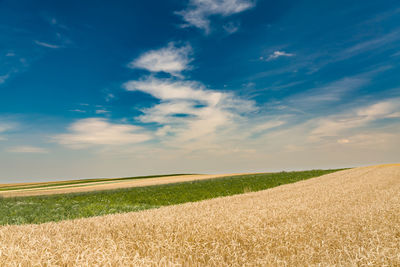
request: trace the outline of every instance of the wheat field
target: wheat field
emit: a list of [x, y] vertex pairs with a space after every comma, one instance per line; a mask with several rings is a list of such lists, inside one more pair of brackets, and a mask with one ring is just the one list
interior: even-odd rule
[[400, 164], [357, 168], [341, 171], [315, 178], [262, 191], [145, 211], [37, 225], [9, 226], [0, 226], [0, 266], [187, 266], [389, 266], [400, 266]]

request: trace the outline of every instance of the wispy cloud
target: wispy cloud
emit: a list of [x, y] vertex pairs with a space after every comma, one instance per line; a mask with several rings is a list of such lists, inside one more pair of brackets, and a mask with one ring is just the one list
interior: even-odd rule
[[342, 52], [341, 57], [347, 58], [348, 57], [356, 55], [375, 49], [383, 47], [386, 45], [394, 42], [400, 40], [400, 30], [398, 29], [396, 30], [379, 37], [366, 40], [362, 42], [360, 42], [350, 47], [349, 47]]
[[11, 147], [7, 149], [7, 152], [16, 153], [32, 153], [37, 154], [48, 153], [50, 152], [46, 149], [41, 147], [31, 146], [14, 146], [16, 147]]
[[[375, 31], [371, 31], [367, 34], [360, 35], [356, 35], [351, 39], [347, 39], [340, 45], [336, 45], [333, 43], [327, 45], [322, 49], [316, 49], [312, 50], [301, 48], [299, 44], [298, 50], [301, 52], [296, 52], [293, 57], [293, 62], [284, 66], [253, 74], [249, 78], [254, 79], [258, 79], [270, 76], [279, 75], [285, 73], [292, 73], [300, 70], [304, 71], [308, 70], [306, 74], [312, 74], [328, 66], [331, 66], [345, 60], [349, 60], [364, 53], [370, 53], [368, 56], [361, 59], [357, 59], [357, 61], [371, 58], [385, 51], [386, 52], [395, 53], [395, 52], [399, 46], [400, 36], [400, 29], [397, 28], [388, 32], [377, 35]], [[258, 59], [262, 60], [271, 61], [280, 57], [279, 53], [275, 55], [276, 52], [281, 52], [288, 53], [284, 51], [278, 50], [267, 56], [263, 56]], [[366, 64], [362, 64], [363, 68], [369, 68], [370, 63]], [[389, 60], [381, 56], [378, 61]], [[271, 47], [270, 49], [278, 49], [275, 47]], [[291, 46], [295, 46], [297, 45], [292, 43]]]
[[394, 57], [400, 56], [400, 51], [395, 53], [391, 56]]
[[0, 84], [4, 83], [9, 77], [9, 74], [4, 74], [6, 75], [1, 75], [0, 78]]
[[75, 149], [85, 148], [90, 146], [107, 145], [120, 145], [135, 144], [149, 140], [152, 137], [144, 131], [141, 127], [132, 125], [112, 123], [103, 118], [85, 118], [87, 119], [78, 120], [69, 127], [69, 133], [65, 134], [61, 134], [53, 137], [53, 140], [58, 143]]
[[329, 104], [341, 102], [342, 103], [346, 102], [345, 98], [350, 96], [363, 87], [368, 85], [375, 76], [390, 69], [390, 66], [383, 66], [375, 69], [352, 76], [342, 78], [320, 86], [306, 90], [302, 92], [293, 94], [285, 99], [284, 102], [288, 105], [304, 110], [314, 110]]
[[110, 111], [103, 109], [99, 109], [94, 112], [97, 114], [106, 114], [110, 112]]
[[149, 108], [141, 110], [144, 114], [138, 117], [139, 120], [146, 123], [157, 123], [163, 128], [158, 133], [170, 134], [182, 142], [201, 138], [207, 135], [215, 134], [219, 127], [230, 125], [234, 122], [234, 118], [240, 116], [240, 114], [255, 110], [254, 102], [240, 99], [229, 93], [205, 89], [203, 85], [199, 83], [191, 81], [176, 81], [169, 79], [159, 79], [150, 77], [146, 79], [138, 81], [131, 81], [124, 84], [124, 88], [129, 91], [141, 91], [149, 94], [156, 98], [161, 100], [161, 103]]
[[14, 128], [14, 125], [6, 122], [2, 123], [4, 122], [0, 122], [0, 133], [5, 132]]
[[400, 99], [397, 98], [378, 102], [365, 107], [358, 108], [352, 111], [341, 114], [335, 115], [317, 120], [317, 126], [311, 131], [310, 140], [317, 141], [327, 137], [335, 137], [349, 130], [359, 128], [364, 126], [371, 122], [381, 119], [396, 118], [400, 118]]
[[276, 59], [280, 57], [291, 57], [296, 55], [292, 53], [288, 53], [284, 51], [275, 51], [270, 55], [268, 56], [266, 60], [269, 61]]
[[8, 140], [5, 137], [1, 136], [1, 134], [13, 128], [10, 124], [2, 123], [0, 123], [0, 141]]
[[200, 83], [192, 81], [175, 81], [171, 79], [158, 79], [153, 77], [149, 77], [144, 79], [136, 81], [130, 81], [124, 84], [123, 86], [126, 90], [131, 91], [141, 91], [149, 94], [159, 99], [164, 100], [193, 100], [214, 105], [215, 105], [221, 100], [222, 94], [221, 92], [211, 91], [206, 91]]
[[186, 70], [190, 68], [189, 64], [192, 60], [191, 58], [192, 50], [191, 46], [187, 44], [178, 48], [174, 43], [169, 43], [168, 46], [157, 50], [152, 50], [147, 52], [143, 54], [138, 58], [129, 63], [128, 66], [130, 68], [136, 68], [145, 69], [151, 72], [165, 72], [170, 74], [174, 76], [181, 76], [181, 72]]
[[[344, 163], [348, 162], [350, 158], [356, 162], [362, 159], [371, 160], [371, 157], [378, 159], [388, 153], [396, 153], [394, 147], [398, 147], [400, 138], [400, 99], [387, 99], [365, 104], [356, 108], [348, 108], [339, 110], [335, 113], [329, 116], [324, 116], [316, 114], [312, 117], [299, 123], [299, 116], [288, 117], [284, 120], [280, 119], [274, 122], [265, 123], [265, 127], [268, 129], [265, 133], [256, 135], [252, 142], [247, 138], [243, 142], [247, 148], [253, 147], [260, 153], [272, 153], [288, 160], [294, 159], [302, 161], [302, 157], [306, 155], [314, 162], [321, 160], [328, 160], [334, 158], [339, 162], [342, 158]], [[366, 151], [373, 153], [373, 155], [368, 155]], [[250, 126], [246, 132], [252, 131]], [[279, 121], [283, 121], [285, 123], [280, 125]], [[277, 125], [279, 127], [272, 128], [268, 128]], [[261, 123], [259, 128], [264, 128]]]
[[271, 129], [278, 127], [284, 124], [285, 124], [285, 122], [281, 120], [270, 120], [272, 121], [268, 121], [259, 125], [255, 126], [252, 130], [253, 133], [258, 133]]
[[367, 26], [375, 25], [381, 22], [397, 16], [400, 14], [400, 8], [392, 8], [388, 10], [378, 14], [367, 20], [362, 23], [364, 25], [369, 25]]
[[53, 17], [50, 17], [46, 18], [46, 19], [51, 26], [57, 29], [57, 28], [63, 30], [70, 30], [68, 29], [70, 28], [65, 25], [61, 23], [60, 22], [57, 18]]
[[299, 108], [315, 108], [316, 105], [325, 105], [326, 103], [338, 101], [348, 94], [353, 92], [357, 89], [369, 83], [370, 79], [364, 76], [353, 76], [344, 78], [319, 87], [313, 88], [303, 92], [295, 94], [287, 98], [285, 101], [288, 104], [293, 105]]
[[57, 49], [61, 47], [58, 45], [51, 44], [35, 40], [34, 43], [40, 46], [53, 49]]
[[72, 112], [82, 113], [86, 113], [86, 111], [81, 109], [75, 109], [71, 110], [68, 110]]
[[112, 93], [106, 93], [105, 100], [106, 102], [110, 102], [112, 100], [116, 98], [116, 96]]
[[227, 24], [223, 25], [223, 28], [228, 34], [232, 34], [238, 31], [239, 29], [239, 23], [229, 22]]
[[193, 26], [202, 29], [207, 33], [210, 31], [210, 22], [209, 17], [214, 15], [227, 16], [242, 12], [251, 8], [255, 6], [255, 2], [250, 0], [190, 0], [188, 8], [176, 13], [182, 16], [185, 21], [188, 23], [183, 26]]
[[337, 142], [339, 144], [343, 147], [344, 146], [359, 147], [377, 147], [377, 149], [381, 148], [385, 145], [392, 145], [398, 143], [399, 135], [395, 132], [368, 132], [362, 133], [346, 136], [346, 138], [338, 139]]

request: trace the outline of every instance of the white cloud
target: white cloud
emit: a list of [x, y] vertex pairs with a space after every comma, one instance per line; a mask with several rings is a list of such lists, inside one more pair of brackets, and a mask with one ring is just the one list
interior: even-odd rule
[[[143, 114], [135, 118], [143, 123], [155, 123], [159, 126], [155, 133], [155, 138], [159, 138], [162, 143], [167, 145], [181, 148], [190, 143], [192, 149], [197, 146], [192, 143], [197, 142], [199, 146], [213, 143], [217, 143], [215, 139], [221, 139], [224, 135], [220, 132], [226, 132], [230, 128], [237, 128], [241, 120], [245, 120], [245, 114], [256, 110], [254, 102], [242, 99], [231, 93], [208, 89], [202, 84], [196, 81], [178, 80], [174, 78], [166, 79], [161, 79], [150, 76], [139, 80], [129, 81], [122, 85], [128, 91], [140, 91], [149, 94], [155, 98], [159, 99], [161, 102], [149, 108], [142, 109]], [[146, 53], [131, 64], [136, 67], [139, 61], [142, 66], [147, 66], [148, 58], [152, 59], [156, 58], [155, 62], [162, 62], [161, 66], [170, 66], [169, 62], [182, 62], [170, 50], [175, 51], [176, 47], [169, 43], [167, 50], [162, 49]], [[185, 54], [186, 64], [177, 64], [178, 68], [173, 69], [168, 67], [168, 71], [166, 67], [155, 67], [151, 65], [153, 69], [148, 69], [154, 71], [163, 69], [166, 72], [177, 75], [175, 72], [186, 69], [189, 61], [187, 52]], [[161, 60], [160, 54], [173, 54], [168, 61]]]
[[56, 49], [60, 48], [60, 46], [56, 45], [43, 42], [42, 42], [36, 40], [34, 41], [36, 45], [37, 43], [37, 45], [49, 48]]
[[8, 152], [15, 153], [48, 153], [49, 151], [41, 147], [31, 146], [14, 146], [16, 147], [11, 147], [7, 149]]
[[255, 5], [254, 1], [246, 0], [191, 0], [187, 9], [176, 13], [181, 15], [187, 24], [183, 26], [193, 26], [202, 29], [207, 33], [209, 32], [210, 28], [210, 22], [209, 17], [215, 15], [228, 16], [242, 12], [251, 8]]
[[110, 111], [103, 109], [99, 109], [94, 112], [97, 114], [106, 114], [110, 112]]
[[146, 123], [157, 123], [162, 126], [158, 131], [156, 135], [163, 136], [170, 135], [174, 139], [173, 143], [181, 145], [185, 142], [196, 140], [200, 142], [209, 139], [216, 138], [216, 133], [220, 130], [235, 126], [242, 115], [255, 110], [254, 102], [241, 99], [230, 93], [206, 89], [199, 83], [191, 81], [176, 81], [169, 79], [159, 79], [152, 77], [138, 81], [131, 81], [124, 84], [125, 89], [131, 91], [138, 90], [150, 94], [162, 102], [150, 108], [142, 110], [143, 114], [136, 119]]
[[289, 53], [282, 51], [274, 51], [273, 54], [269, 55], [267, 59], [265, 60], [270, 61], [276, 59], [280, 57], [291, 57], [295, 55], [296, 54]]
[[174, 76], [181, 76], [181, 72], [185, 70], [189, 69], [189, 64], [192, 60], [190, 56], [192, 53], [192, 48], [188, 44], [184, 46], [178, 47], [173, 43], [169, 43], [168, 46], [157, 50], [152, 50], [147, 52], [143, 54], [138, 58], [128, 64], [128, 67], [132, 68], [136, 68], [145, 69], [151, 72], [165, 72], [170, 74]]
[[[1, 134], [5, 132], [14, 128], [14, 126], [8, 123], [0, 123], [0, 133]], [[0, 141], [7, 140], [4, 136], [3, 138], [0, 134], [0, 140]]]
[[201, 84], [196, 82], [190, 81], [175, 81], [168, 79], [163, 79], [163, 80], [151, 77], [145, 79], [137, 81], [130, 81], [124, 84], [123, 86], [126, 90], [131, 91], [141, 91], [149, 94], [159, 99], [164, 100], [193, 100], [205, 103], [207, 103], [211, 105], [215, 105], [221, 100], [222, 94], [221, 92], [213, 91], [209, 91], [205, 90]]
[[[304, 153], [315, 160], [335, 158], [337, 160], [343, 159], [346, 155], [353, 155], [360, 158], [369, 158], [364, 154], [365, 150], [374, 151], [394, 150], [389, 146], [398, 144], [399, 138], [400, 98], [394, 98], [379, 101], [355, 108], [341, 110], [336, 113], [329, 116], [315, 116], [299, 123], [299, 116], [283, 117], [276, 121], [285, 121], [282, 127], [273, 128], [260, 135], [256, 135], [253, 142], [249, 142], [249, 139], [245, 139], [246, 146], [252, 145], [262, 151], [266, 151], [277, 154], [281, 153]], [[270, 122], [265, 123], [266, 127], [275, 125], [272, 119]], [[258, 128], [246, 127], [247, 131]], [[263, 128], [263, 124], [260, 123], [258, 127]]]
[[9, 74], [5, 74], [5, 75], [0, 76], [0, 84], [4, 83], [9, 77]]
[[191, 116], [197, 116], [199, 112], [200, 108], [195, 108], [195, 102], [191, 101], [178, 100], [176, 101], [172, 100], [172, 101], [163, 102], [150, 108], [144, 109], [142, 110], [144, 114], [138, 117], [142, 122], [156, 122], [160, 124], [172, 124], [181, 122], [187, 120]]
[[392, 99], [390, 100], [384, 101], [376, 103], [365, 108], [362, 108], [357, 111], [357, 115], [366, 119], [392, 118], [399, 117], [400, 117], [400, 115], [398, 111], [400, 111], [400, 99]]
[[73, 148], [84, 148], [89, 146], [102, 145], [123, 145], [139, 143], [149, 140], [151, 138], [149, 134], [145, 133], [141, 127], [127, 124], [119, 124], [111, 123], [104, 119], [100, 118], [88, 118], [86, 119], [78, 120], [69, 127], [69, 131], [70, 133], [54, 136], [54, 140], [60, 144]]
[[349, 130], [354, 129], [365, 126], [369, 123], [379, 119], [396, 118], [400, 118], [400, 99], [390, 99], [392, 100], [381, 101], [363, 108], [359, 108], [344, 114], [340, 114], [317, 120], [317, 127], [311, 131], [310, 140], [314, 141], [318, 141], [323, 138], [339, 136], [341, 134]]
[[14, 57], [16, 54], [13, 52], [8, 52], [6, 55], [6, 57]]

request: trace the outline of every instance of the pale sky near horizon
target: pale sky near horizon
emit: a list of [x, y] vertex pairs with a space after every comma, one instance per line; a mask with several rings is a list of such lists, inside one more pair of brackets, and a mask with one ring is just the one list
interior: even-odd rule
[[99, 177], [114, 177], [176, 173], [229, 173], [350, 167], [400, 162], [400, 2], [388, 0], [325, 1], [209, 0], [123, 1], [98, 1], [0, 0], [0, 183]]

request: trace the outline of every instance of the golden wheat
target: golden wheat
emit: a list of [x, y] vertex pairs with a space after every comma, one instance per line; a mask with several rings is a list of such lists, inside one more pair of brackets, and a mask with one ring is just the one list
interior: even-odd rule
[[400, 165], [390, 165], [359, 168], [337, 172], [316, 178], [263, 191], [139, 212], [37, 225], [13, 226], [0, 226], [0, 266], [130, 266], [307, 266], [400, 266]]

